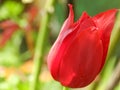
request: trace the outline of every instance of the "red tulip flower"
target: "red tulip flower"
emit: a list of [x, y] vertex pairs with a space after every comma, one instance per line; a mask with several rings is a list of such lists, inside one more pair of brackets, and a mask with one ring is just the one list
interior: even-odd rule
[[106, 56], [108, 51], [108, 47], [110, 39], [111, 32], [115, 21], [115, 16], [117, 12], [117, 10], [115, 9], [109, 10], [105, 12], [99, 14], [93, 17], [88, 16], [86, 12], [85, 11], [77, 22], [74, 22], [74, 15], [72, 7], [72, 5], [69, 5], [70, 11], [69, 15], [67, 19], [64, 23], [62, 27], [61, 31], [57, 39], [51, 49], [48, 56], [48, 66], [51, 73], [54, 79], [58, 81], [63, 85], [68, 87], [77, 88], [86, 86], [91, 83], [100, 72], [105, 62]]

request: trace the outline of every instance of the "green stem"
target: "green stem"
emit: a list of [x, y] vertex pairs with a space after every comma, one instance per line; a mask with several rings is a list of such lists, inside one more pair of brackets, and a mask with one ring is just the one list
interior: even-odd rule
[[45, 5], [41, 20], [40, 25], [40, 30], [39, 28], [38, 36], [36, 44], [35, 52], [33, 60], [34, 60], [33, 75], [33, 81], [31, 83], [30, 90], [37, 90], [37, 85], [39, 78], [39, 76], [41, 69], [43, 59], [43, 55], [44, 49], [45, 39], [47, 35], [47, 27], [50, 15], [49, 12], [48, 8], [49, 10], [52, 6], [54, 0], [47, 0], [46, 5]]
[[69, 88], [63, 86], [63, 90], [69, 90]]

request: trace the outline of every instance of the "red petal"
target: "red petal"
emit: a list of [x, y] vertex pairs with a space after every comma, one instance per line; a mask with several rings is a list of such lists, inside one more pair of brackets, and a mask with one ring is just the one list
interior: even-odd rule
[[107, 26], [112, 22], [115, 20], [115, 16], [117, 11], [117, 9], [112, 9], [114, 10], [109, 10], [105, 12], [103, 12], [93, 17], [94, 20], [96, 20], [98, 27], [102, 29], [104, 31]]
[[63, 25], [61, 29], [60, 35], [66, 32], [67, 31], [69, 31], [72, 24], [73, 24], [74, 20], [74, 14], [73, 9], [71, 4], [68, 5], [70, 10], [68, 18], [66, 20]]
[[63, 54], [61, 58], [60, 57], [61, 63], [59, 67], [60, 68], [59, 73], [59, 80], [63, 85], [71, 87], [82, 87], [87, 85], [92, 81], [93, 81], [98, 73], [99, 70], [101, 65], [101, 61], [103, 53], [102, 43], [100, 39], [99, 35], [97, 31], [89, 31], [91, 30], [90, 28], [87, 30], [85, 30], [80, 33], [75, 40], [71, 43]]
[[66, 34], [66, 36], [64, 36], [65, 34], [62, 36], [60, 37], [59, 35], [58, 37], [51, 49], [48, 55], [48, 68], [50, 69], [51, 73], [54, 78], [54, 79], [59, 80], [59, 69], [61, 68], [59, 68], [61, 61], [61, 59], [64, 54], [66, 50], [72, 42], [75, 37], [76, 31], [75, 29], [72, 33]]
[[99, 29], [102, 35], [109, 36], [110, 36], [110, 34], [112, 30], [115, 20], [115, 16], [117, 11], [117, 9], [112, 9], [114, 10], [109, 10], [105, 12], [103, 12], [99, 14], [94, 17], [93, 18], [94, 21], [96, 22], [97, 26]]
[[77, 22], [78, 24], [78, 22], [81, 23], [85, 20], [89, 19], [91, 17], [85, 12], [83, 12], [81, 16]]
[[6, 28], [2, 34], [2, 38], [0, 40], [0, 47], [4, 46], [5, 44], [10, 38], [15, 31], [16, 29], [17, 31], [18, 27], [19, 26], [16, 25], [12, 26], [8, 28]]
[[103, 54], [103, 65], [107, 54], [109, 42], [111, 33], [114, 25], [116, 13], [117, 13], [117, 9], [112, 9], [114, 10], [109, 10], [105, 12], [99, 14], [94, 17], [93, 16], [93, 20], [95, 20], [98, 27], [100, 31], [101, 35], [101, 41], [102, 39], [104, 53]]
[[79, 33], [84, 30], [91, 27], [96, 27], [96, 24], [92, 18], [85, 12], [84, 11], [82, 15], [76, 23], [74, 23], [74, 25], [70, 28], [73, 28], [79, 25], [78, 33]]
[[71, 32], [70, 26], [73, 24], [74, 19], [74, 15], [72, 7], [73, 6], [69, 4], [69, 6], [70, 12], [68, 17], [64, 23], [61, 29], [61, 31], [56, 41], [52, 47], [49, 53], [48, 58], [48, 68], [50, 69], [51, 73], [54, 78], [54, 79], [58, 80], [58, 75], [59, 69], [60, 59], [56, 59], [59, 58], [60, 58], [64, 50], [65, 49], [60, 50], [61, 45], [64, 39], [68, 36], [69, 36], [69, 35]]

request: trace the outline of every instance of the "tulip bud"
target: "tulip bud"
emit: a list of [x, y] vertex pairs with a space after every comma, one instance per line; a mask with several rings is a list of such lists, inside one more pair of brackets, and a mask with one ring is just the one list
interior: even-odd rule
[[77, 22], [74, 22], [74, 15], [72, 7], [72, 5], [69, 5], [70, 11], [68, 18], [67, 18], [62, 27], [59, 35], [57, 39], [51, 49], [48, 56], [48, 67], [54, 79], [60, 82], [62, 85], [73, 88], [77, 88], [86, 86], [91, 83], [100, 72], [105, 62], [106, 56], [107, 54], [110, 37], [111, 32], [114, 24], [115, 18], [117, 11], [116, 9], [109, 10], [105, 12], [99, 14], [93, 17], [90, 17], [85, 11]]

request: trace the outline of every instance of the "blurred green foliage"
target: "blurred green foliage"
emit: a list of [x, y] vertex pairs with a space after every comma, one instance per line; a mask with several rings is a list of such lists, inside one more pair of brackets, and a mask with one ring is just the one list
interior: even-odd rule
[[1, 5], [0, 6], [0, 20], [2, 20], [10, 18], [14, 18], [18, 17], [18, 14], [19, 16], [22, 12], [24, 8], [24, 5], [21, 3], [16, 2], [18, 1], [7, 0]]
[[109, 9], [118, 8], [119, 10], [120, 6], [120, 0], [75, 0], [74, 4], [75, 12], [76, 19], [78, 19], [82, 13], [84, 11], [86, 11], [89, 15], [93, 15], [92, 16], [104, 11]]
[[[9, 66], [19, 66], [22, 62], [23, 61], [27, 60], [27, 59], [32, 56], [30, 56], [30, 52], [28, 51], [26, 51], [25, 42], [23, 45], [23, 40], [25, 33], [24, 35], [24, 30], [23, 30], [20, 28], [21, 29], [17, 30], [13, 33], [11, 38], [9, 39], [4, 47], [0, 48], [0, 65]], [[1, 4], [0, 2], [0, 22], [4, 21], [5, 20], [12, 20], [21, 27], [23, 27], [21, 28], [25, 27], [28, 22], [23, 16], [24, 13], [23, 12], [25, 8], [25, 5], [20, 2], [19, 2], [15, 0], [6, 0]]]
[[4, 48], [0, 49], [0, 65], [11, 66], [11, 65], [14, 66], [18, 66], [19, 65], [21, 60], [20, 56], [20, 52], [19, 51], [22, 40], [21, 42], [22, 39], [21, 39], [23, 35], [23, 31], [22, 33], [20, 30], [16, 32], [12, 35], [12, 37], [7, 43]]
[[[22, 61], [25, 61], [31, 57], [31, 56], [30, 52], [26, 50], [25, 44], [23, 41], [24, 37], [24, 33], [23, 30], [17, 30], [3, 48], [0, 49], [0, 65], [5, 66], [16, 66], [21, 65]], [[92, 16], [98, 13], [109, 9], [116, 8], [120, 8], [120, 0], [75, 0], [71, 2], [73, 2], [75, 15], [75, 20], [77, 20], [81, 15], [83, 11], [85, 11]], [[22, 27], [26, 26], [27, 22], [26, 18], [25, 17], [23, 18], [22, 16], [26, 5], [20, 2], [20, 0], [3, 0], [5, 1], [1, 4], [0, 2], [0, 22], [1, 22], [8, 19], [12, 19]], [[67, 2], [70, 0], [56, 0], [55, 7], [55, 11], [52, 17], [50, 24], [52, 24], [50, 30], [51, 30], [50, 35], [51, 33], [50, 42], [51, 42], [48, 46], [48, 41], [46, 44], [48, 49], [50, 48], [50, 44], [52, 45], [58, 34], [63, 23], [67, 17], [68, 15], [68, 9]], [[27, 90], [29, 89], [29, 85], [31, 82], [31, 80], [29, 76], [28, 77], [27, 75], [25, 80], [18, 75], [14, 75], [13, 73], [13, 75], [6, 79], [0, 75], [0, 90]], [[105, 87], [108, 82], [109, 79], [115, 66], [118, 61], [119, 60], [115, 58], [120, 58], [120, 39], [118, 39], [117, 44], [116, 42], [114, 50], [112, 53], [113, 57], [110, 58], [104, 68], [102, 73], [100, 77], [102, 78], [100, 83], [94, 85], [96, 85], [95, 87], [101, 88], [101, 90], [104, 90]], [[38, 83], [38, 90], [61, 90], [62, 88], [60, 84], [58, 82], [54, 81], [48, 81], [50, 82], [46, 82]], [[120, 90], [120, 85], [119, 85], [117, 86], [116, 86], [115, 90]], [[35, 39], [34, 39], [36, 42], [36, 38], [37, 34], [35, 32]], [[116, 54], [117, 56], [117, 57], [115, 56]]]

